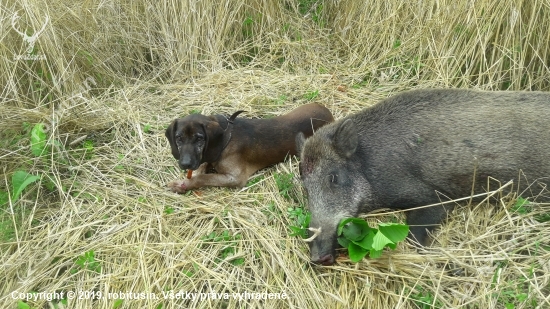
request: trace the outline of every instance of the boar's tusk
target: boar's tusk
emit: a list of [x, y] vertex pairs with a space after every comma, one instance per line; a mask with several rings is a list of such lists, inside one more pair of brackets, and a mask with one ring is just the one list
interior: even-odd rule
[[310, 242], [314, 240], [321, 232], [321, 227], [317, 228], [313, 228], [311, 227], [307, 229], [315, 233], [310, 237], [306, 239], [303, 240], [306, 242]]

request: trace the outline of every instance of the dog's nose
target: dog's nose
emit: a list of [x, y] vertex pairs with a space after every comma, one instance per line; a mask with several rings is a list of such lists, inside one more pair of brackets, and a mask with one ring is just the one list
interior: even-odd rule
[[192, 161], [190, 156], [188, 155], [184, 155], [180, 157], [179, 164], [180, 168], [184, 170], [192, 168]]

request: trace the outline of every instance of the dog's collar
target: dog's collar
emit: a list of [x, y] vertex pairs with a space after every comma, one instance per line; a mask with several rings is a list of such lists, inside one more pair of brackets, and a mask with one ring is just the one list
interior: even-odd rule
[[223, 139], [223, 143], [222, 141], [223, 146], [217, 157], [213, 162], [217, 162], [224, 150], [228, 145], [231, 139], [232, 135], [232, 129], [234, 121], [238, 115], [245, 111], [244, 110], [240, 110], [234, 113], [228, 118], [224, 116], [227, 122], [227, 126], [224, 130]]

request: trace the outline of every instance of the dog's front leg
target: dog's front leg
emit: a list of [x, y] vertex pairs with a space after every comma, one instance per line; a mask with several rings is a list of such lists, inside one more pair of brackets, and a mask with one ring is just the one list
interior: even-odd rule
[[242, 173], [236, 175], [232, 174], [221, 174], [201, 174], [194, 176], [190, 179], [186, 179], [174, 181], [168, 184], [168, 186], [173, 192], [182, 193], [186, 191], [196, 189], [202, 187], [212, 186], [225, 187], [242, 187], [245, 185], [249, 175]]

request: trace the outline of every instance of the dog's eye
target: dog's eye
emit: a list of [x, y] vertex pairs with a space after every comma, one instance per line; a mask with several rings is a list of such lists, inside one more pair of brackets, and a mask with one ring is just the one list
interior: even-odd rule
[[333, 174], [329, 175], [329, 181], [333, 184], [337, 184], [338, 182], [338, 176], [336, 174]]
[[199, 139], [199, 141], [204, 139], [204, 136], [201, 134], [196, 134], [195, 136], [198, 141]]

